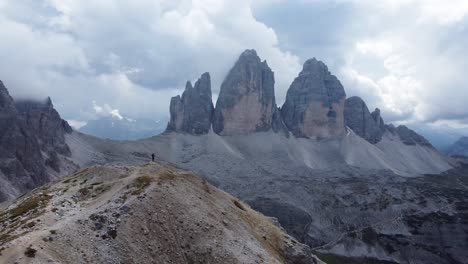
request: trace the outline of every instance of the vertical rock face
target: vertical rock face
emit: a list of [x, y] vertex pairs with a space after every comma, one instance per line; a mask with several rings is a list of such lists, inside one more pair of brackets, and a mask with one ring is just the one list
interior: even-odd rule
[[54, 108], [50, 98], [47, 98], [44, 102], [32, 101], [22, 101], [14, 102], [18, 113], [25, 122], [31, 133], [35, 135], [40, 141], [41, 149], [49, 152], [54, 151], [64, 155], [70, 155], [70, 151], [68, 147], [65, 143], [65, 134], [71, 133], [72, 129], [66, 121], [62, 119], [59, 114]]
[[211, 126], [211, 122], [214, 109], [212, 101], [211, 82], [209, 73], [204, 73], [197, 81], [194, 88], [191, 83], [187, 82], [185, 90], [182, 95], [182, 97], [178, 96], [172, 98], [170, 105], [170, 113], [171, 117], [166, 131], [183, 132], [193, 134], [205, 134], [209, 132]]
[[381, 113], [379, 108], [376, 108], [371, 114], [372, 117], [376, 123], [380, 131], [385, 131], [385, 124], [381, 116]]
[[286, 100], [281, 112], [284, 122], [295, 137], [318, 138], [340, 137], [345, 131], [344, 120], [344, 104], [346, 95], [343, 87], [337, 78], [329, 72], [327, 67], [324, 63], [314, 58], [306, 61], [300, 74], [293, 82], [288, 90]]
[[50, 171], [60, 172], [61, 166], [60, 156], [70, 156], [70, 150], [65, 142], [65, 134], [73, 132], [66, 121], [62, 120], [49, 99], [44, 102], [36, 102], [30, 101], [14, 102], [4, 85], [0, 81], [0, 201], [34, 188], [50, 181], [51, 179]]
[[274, 89], [274, 74], [265, 61], [261, 61], [255, 50], [247, 50], [242, 53], [222, 84], [214, 115], [213, 124], [213, 130], [220, 135], [239, 135], [254, 132], [267, 131], [271, 129], [273, 117], [276, 107]]
[[382, 118], [380, 116], [380, 111], [381, 110], [377, 109], [371, 114], [367, 106], [363, 100], [359, 97], [354, 97], [348, 98], [345, 102], [345, 112], [344, 110], [345, 125], [352, 129], [355, 133], [365, 139], [370, 143], [375, 144], [379, 142], [382, 138], [385, 129]]

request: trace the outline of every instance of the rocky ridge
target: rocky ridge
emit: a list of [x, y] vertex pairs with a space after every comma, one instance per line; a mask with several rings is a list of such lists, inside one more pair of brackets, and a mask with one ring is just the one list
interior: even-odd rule
[[345, 120], [345, 125], [353, 130], [352, 131], [372, 144], [376, 144], [381, 141], [384, 134], [389, 133], [396, 136], [406, 145], [418, 145], [434, 149], [431, 143], [426, 139], [414, 131], [403, 125], [396, 127], [392, 124], [386, 125], [380, 114], [380, 109], [376, 108], [371, 114], [366, 104], [360, 97], [355, 96], [347, 99], [345, 103], [345, 108], [344, 112]]
[[76, 172], [60, 181], [49, 184], [5, 205], [5, 210], [0, 211], [0, 223], [3, 227], [0, 236], [0, 263], [188, 263], [269, 263], [304, 264], [323, 263], [311, 254], [311, 249], [287, 234], [270, 219], [253, 210], [247, 205], [192, 174], [160, 163], [151, 163], [143, 166], [94, 166]]

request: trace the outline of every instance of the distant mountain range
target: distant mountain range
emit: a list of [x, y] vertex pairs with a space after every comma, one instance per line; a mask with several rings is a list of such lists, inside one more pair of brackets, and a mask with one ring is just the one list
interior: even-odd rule
[[163, 132], [166, 128], [168, 119], [164, 118], [157, 120], [139, 119], [125, 118], [127, 117], [108, 116], [110, 117], [105, 117], [95, 120], [88, 121], [86, 125], [80, 128], [78, 131], [101, 138], [117, 140], [135, 140], [155, 136]]
[[446, 153], [450, 155], [459, 155], [468, 157], [468, 137], [462, 137], [447, 149]]

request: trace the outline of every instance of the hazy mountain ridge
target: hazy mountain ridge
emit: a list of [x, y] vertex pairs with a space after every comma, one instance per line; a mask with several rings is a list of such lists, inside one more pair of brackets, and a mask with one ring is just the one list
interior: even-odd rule
[[162, 133], [166, 128], [167, 119], [163, 118], [158, 120], [140, 119], [136, 119], [124, 117], [121, 118], [113, 116], [109, 116], [93, 120], [89, 120], [86, 125], [78, 129], [78, 131], [100, 138], [118, 140], [133, 140], [151, 137]]
[[446, 153], [450, 155], [459, 155], [463, 156], [468, 157], [468, 137], [462, 137], [458, 140], [446, 150]]

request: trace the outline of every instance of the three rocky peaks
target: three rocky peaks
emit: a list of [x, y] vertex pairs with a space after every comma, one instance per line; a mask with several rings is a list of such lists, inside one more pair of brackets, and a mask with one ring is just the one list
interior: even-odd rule
[[194, 87], [188, 81], [182, 96], [172, 97], [170, 105], [170, 121], [167, 128], [167, 132], [179, 132], [197, 135], [209, 133], [211, 128], [215, 133], [224, 136], [242, 135], [257, 132], [273, 131], [304, 138], [339, 138], [346, 134], [346, 127], [350, 128], [358, 135], [372, 144], [376, 144], [381, 141], [383, 135], [386, 131], [400, 137], [405, 144], [410, 145], [418, 144], [427, 146], [431, 146], [429, 142], [421, 136], [404, 126], [385, 125], [378, 109], [371, 113], [363, 100], [358, 97], [347, 98], [344, 88], [336, 76], [332, 75], [324, 63], [314, 58], [307, 60], [304, 64], [302, 70], [292, 83], [288, 91], [284, 105], [280, 108], [276, 105], [274, 87], [275, 83], [274, 73], [265, 61], [261, 61], [255, 50], [246, 50], [241, 55], [222, 83], [216, 107], [213, 106], [211, 91], [210, 73], [204, 73], [196, 83]]

